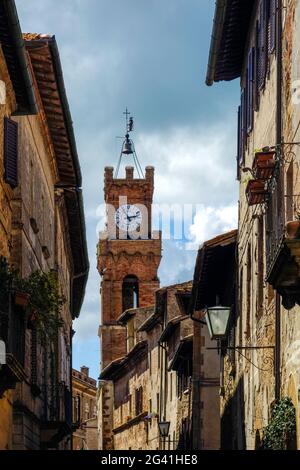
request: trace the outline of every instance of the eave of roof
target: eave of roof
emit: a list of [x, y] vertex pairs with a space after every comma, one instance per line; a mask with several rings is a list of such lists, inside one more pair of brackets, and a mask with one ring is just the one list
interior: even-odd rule
[[43, 35], [32, 33], [28, 33], [24, 35], [27, 50], [28, 50], [45, 113], [57, 161], [59, 180], [56, 186], [64, 189], [64, 198], [67, 211], [70, 243], [73, 262], [72, 295], [72, 303], [71, 307], [73, 319], [79, 316], [84, 297], [89, 268], [83, 200], [81, 187], [82, 180], [80, 167], [72, 121], [64, 83], [62, 68], [55, 36]]
[[117, 373], [124, 371], [126, 374], [126, 366], [130, 360], [134, 358], [143, 351], [145, 351], [148, 347], [147, 341], [139, 341], [134, 347], [126, 356], [117, 359], [113, 361], [104, 368], [99, 377], [99, 380], [112, 380], [116, 377]]
[[205, 303], [204, 299], [198, 298], [202, 295], [203, 274], [210, 262], [210, 258], [212, 255], [215, 249], [224, 248], [232, 246], [232, 251], [235, 252], [235, 248], [237, 240], [238, 230], [232, 230], [232, 231], [225, 233], [203, 243], [198, 252], [195, 268], [193, 286], [189, 310], [189, 313], [192, 314], [196, 310], [200, 310], [205, 307]]
[[[152, 315], [154, 311], [154, 306], [149, 306], [151, 307], [145, 307], [133, 308], [125, 310], [120, 316], [117, 320], [117, 322], [123, 324], [127, 323], [127, 321], [138, 313], [148, 314], [147, 313], [151, 314]], [[149, 318], [148, 316], [146, 320]]]
[[167, 341], [168, 339], [172, 334], [176, 328], [179, 323], [180, 325], [180, 322], [186, 319], [191, 318], [187, 315], [181, 315], [174, 318], [167, 323], [166, 327], [162, 333], [159, 339], [159, 343], [161, 343]]
[[0, 41], [7, 65], [8, 70], [15, 94], [17, 105], [17, 109], [14, 114], [16, 115], [33, 114], [37, 114], [37, 107], [33, 81], [19, 21], [16, 6], [14, 0], [2, 0], [0, 3]]
[[175, 284], [167, 286], [161, 288], [156, 291], [156, 297], [155, 312], [160, 315], [164, 314], [163, 313], [165, 303], [168, 290], [169, 291], [175, 291], [177, 295], [178, 294], [186, 294], [190, 293], [192, 289], [193, 281], [187, 281], [187, 282]]
[[215, 10], [207, 71], [206, 83], [209, 87], [215, 82], [224, 80], [229, 81], [239, 77], [241, 74], [244, 57], [245, 48], [254, 7], [256, 3], [255, 1], [231, 0], [217, 0]]
[[161, 322], [161, 315], [154, 311], [154, 313], [147, 319], [142, 324], [138, 329], [137, 331], [140, 332], [144, 331], [148, 332]]
[[168, 367], [168, 370], [177, 370], [179, 364], [181, 359], [188, 353], [190, 353], [193, 346], [193, 334], [189, 335], [184, 338], [179, 342], [177, 347], [173, 358]]

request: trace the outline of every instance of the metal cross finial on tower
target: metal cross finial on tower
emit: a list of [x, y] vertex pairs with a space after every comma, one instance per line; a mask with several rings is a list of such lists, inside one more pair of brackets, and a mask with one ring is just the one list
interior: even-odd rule
[[129, 118], [130, 114], [126, 106], [126, 110], [122, 113], [126, 116], [126, 132], [125, 139], [122, 145], [121, 152], [117, 166], [115, 174], [115, 178], [117, 178], [119, 171], [123, 155], [128, 156], [133, 154], [133, 160], [139, 176], [141, 178], [145, 177], [144, 176], [142, 169], [135, 151], [134, 142], [129, 138], [129, 133], [133, 131], [134, 126], [133, 117]]

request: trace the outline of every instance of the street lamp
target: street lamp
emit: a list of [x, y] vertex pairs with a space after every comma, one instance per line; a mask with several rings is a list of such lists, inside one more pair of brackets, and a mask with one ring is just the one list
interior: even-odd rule
[[217, 306], [207, 308], [206, 315], [205, 317], [207, 322], [208, 327], [211, 339], [214, 340], [222, 340], [226, 339], [227, 332], [229, 323], [229, 319], [232, 308], [219, 305], [215, 305]]
[[165, 450], [166, 444], [166, 438], [168, 437], [169, 433], [170, 425], [170, 421], [162, 421], [158, 422], [159, 431], [163, 446], [163, 450]]
[[170, 421], [162, 421], [158, 423], [158, 424], [160, 435], [163, 439], [164, 438], [168, 437], [169, 433], [170, 425]]

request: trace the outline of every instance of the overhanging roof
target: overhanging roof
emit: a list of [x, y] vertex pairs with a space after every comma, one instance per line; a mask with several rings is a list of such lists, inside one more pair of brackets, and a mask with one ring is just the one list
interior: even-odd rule
[[215, 82], [224, 80], [229, 81], [239, 77], [241, 74], [246, 43], [253, 10], [256, 3], [254, 0], [217, 0], [216, 3], [215, 11], [207, 72], [206, 83], [209, 87]]
[[78, 187], [82, 187], [82, 180], [74, 133], [72, 120], [66, 93], [63, 76], [62, 68], [55, 36], [44, 35], [32, 33], [28, 33], [24, 35], [27, 50], [28, 50], [39, 90], [45, 112], [54, 148], [57, 158], [57, 162], [60, 180], [58, 184]]
[[159, 314], [154, 310], [153, 314], [148, 317], [142, 324], [138, 329], [137, 331], [140, 332], [144, 331], [148, 332], [154, 328], [155, 326], [161, 322], [161, 315]]
[[33, 114], [37, 114], [37, 108], [35, 95], [32, 76], [20, 26], [16, 6], [14, 0], [0, 0], [0, 41], [15, 94], [17, 105], [16, 115]]
[[114, 380], [115, 378], [128, 372], [128, 370], [133, 370], [132, 363], [130, 368], [126, 367], [130, 364], [130, 361], [134, 360], [134, 367], [138, 358], [138, 357], [142, 356], [147, 351], [148, 345], [147, 341], [139, 341], [134, 347], [126, 356], [117, 359], [113, 361], [104, 368], [99, 376], [99, 380]]
[[198, 252], [195, 269], [192, 293], [190, 305], [190, 313], [201, 310], [208, 306], [212, 306], [216, 304], [216, 295], [221, 296], [220, 301], [225, 303], [230, 301], [231, 292], [231, 288], [234, 282], [235, 274], [237, 230], [234, 230], [216, 237], [204, 243]]
[[162, 333], [159, 339], [159, 343], [167, 341], [168, 339], [172, 334], [176, 328], [180, 323], [182, 321], [186, 319], [191, 318], [187, 315], [181, 315], [174, 318], [167, 323], [166, 327]]
[[125, 310], [120, 316], [117, 321], [122, 324], [126, 324], [130, 318], [134, 317], [137, 313], [141, 313], [145, 315], [145, 317], [146, 321], [153, 314], [154, 310], [154, 306], [149, 306], [151, 307], [145, 307], [133, 308]]
[[56, 40], [54, 36], [28, 33], [24, 35], [26, 47], [29, 53], [31, 62], [45, 114], [56, 158], [59, 178], [57, 186], [63, 188], [68, 220], [68, 230], [73, 263], [72, 296], [72, 317], [78, 317], [82, 306], [89, 269], [82, 191], [81, 192], [82, 179], [72, 120], [65, 88], [62, 69]]
[[169, 365], [168, 370], [178, 370], [178, 368], [180, 364], [183, 360], [186, 360], [188, 356], [192, 358], [193, 348], [193, 336], [192, 334], [184, 338], [179, 342], [177, 347], [173, 358]]

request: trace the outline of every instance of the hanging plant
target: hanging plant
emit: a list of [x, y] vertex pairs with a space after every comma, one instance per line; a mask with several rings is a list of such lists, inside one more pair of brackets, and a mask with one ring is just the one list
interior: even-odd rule
[[56, 274], [52, 272], [47, 273], [40, 271], [36, 271], [26, 278], [16, 280], [16, 287], [28, 295], [28, 302], [26, 307], [26, 311], [28, 314], [30, 323], [36, 327], [41, 334], [42, 338], [54, 338], [57, 334], [58, 328], [62, 326], [63, 322], [60, 318], [61, 309], [65, 302], [65, 298], [59, 293], [59, 285]]
[[270, 450], [288, 450], [292, 447], [296, 437], [296, 418], [295, 409], [291, 399], [289, 397], [285, 397], [278, 402], [274, 407], [272, 411], [271, 421], [264, 430], [264, 435], [262, 445], [263, 449]]
[[63, 326], [63, 322], [60, 318], [60, 312], [66, 300], [59, 292], [59, 285], [56, 273], [52, 272], [35, 271], [26, 278], [21, 278], [17, 271], [10, 267], [5, 258], [0, 257], [0, 307], [7, 310], [9, 301], [9, 292], [14, 293], [14, 300], [15, 304], [23, 309], [27, 315], [29, 328], [36, 327], [41, 336], [42, 341], [47, 338], [52, 339], [56, 337], [59, 327]]

